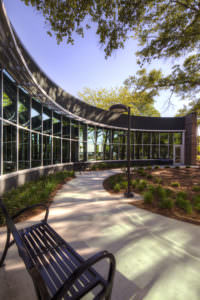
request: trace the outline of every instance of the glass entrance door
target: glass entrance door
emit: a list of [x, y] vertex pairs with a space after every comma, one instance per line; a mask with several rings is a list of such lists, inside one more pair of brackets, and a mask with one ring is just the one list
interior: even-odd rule
[[178, 145], [174, 145], [174, 164], [182, 164], [183, 162], [182, 146]]

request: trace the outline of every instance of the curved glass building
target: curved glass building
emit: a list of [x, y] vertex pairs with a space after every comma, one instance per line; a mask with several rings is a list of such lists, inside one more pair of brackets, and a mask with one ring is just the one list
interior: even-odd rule
[[[89, 105], [65, 92], [48, 78], [29, 54], [21, 43], [8, 19], [3, 3], [0, 0], [0, 122], [0, 193], [10, 188], [33, 178], [40, 174], [44, 174], [56, 169], [71, 168], [97, 161], [111, 163], [115, 161], [122, 162], [126, 161], [127, 145], [127, 116], [115, 114]], [[184, 117], [174, 118], [162, 118], [131, 116], [131, 159], [133, 164], [196, 164], [196, 133], [197, 127], [195, 114], [191, 114]]]

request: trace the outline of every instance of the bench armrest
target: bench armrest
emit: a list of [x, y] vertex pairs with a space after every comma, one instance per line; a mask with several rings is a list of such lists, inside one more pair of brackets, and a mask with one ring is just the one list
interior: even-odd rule
[[110, 263], [108, 276], [107, 280], [108, 284], [108, 288], [111, 290], [112, 288], [114, 276], [116, 265], [115, 258], [112, 254], [107, 251], [103, 251], [96, 254], [82, 263], [82, 265], [75, 270], [72, 274], [66, 281], [62, 287], [58, 292], [56, 295], [55, 299], [59, 299], [65, 295], [65, 294], [78, 278], [86, 271], [92, 266], [101, 260], [105, 259], [109, 259]]
[[44, 220], [46, 223], [48, 218], [49, 212], [49, 206], [44, 204], [35, 204], [30, 206], [29, 206], [23, 209], [22, 209], [14, 215], [12, 216], [12, 220], [16, 219], [18, 217], [25, 212], [26, 212], [32, 209], [37, 207], [41, 207], [45, 208], [46, 212], [45, 215]]

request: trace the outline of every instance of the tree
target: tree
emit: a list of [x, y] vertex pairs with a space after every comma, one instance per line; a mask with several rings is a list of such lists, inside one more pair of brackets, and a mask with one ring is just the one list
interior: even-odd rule
[[200, 46], [200, 0], [93, 0], [59, 0], [55, 1], [49, 0], [22, 0], [25, 4], [33, 6], [44, 15], [46, 21], [49, 25], [49, 34], [55, 33], [59, 43], [66, 37], [67, 43], [74, 43], [73, 32], [83, 36], [85, 31], [95, 24], [99, 42], [104, 48], [106, 58], [115, 50], [124, 47], [127, 40], [132, 37], [137, 39], [139, 43], [140, 49], [137, 53], [139, 58], [138, 63], [141, 65], [154, 59], [186, 56], [185, 63], [174, 66], [170, 76], [162, 76], [157, 83], [157, 88], [162, 89], [170, 89], [172, 93], [176, 93], [185, 97], [189, 95], [190, 97], [196, 95], [199, 90], [200, 76], [199, 72], [200, 62], [200, 56], [198, 53]]
[[79, 97], [83, 99], [86, 102], [90, 104], [103, 109], [108, 110], [111, 105], [118, 103], [120, 103], [131, 107], [131, 114], [135, 115], [146, 116], [154, 116], [159, 117], [160, 113], [155, 109], [154, 104], [154, 98], [153, 98], [156, 94], [155, 90], [150, 91], [149, 93], [145, 92], [139, 92], [131, 91], [126, 87], [122, 87], [108, 90], [108, 89], [93, 90], [89, 88], [84, 88], [82, 92], [79, 92]]

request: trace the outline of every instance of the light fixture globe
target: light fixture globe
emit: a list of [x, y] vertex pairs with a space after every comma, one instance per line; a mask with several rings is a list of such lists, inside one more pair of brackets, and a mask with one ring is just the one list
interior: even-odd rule
[[128, 112], [128, 110], [127, 106], [126, 106], [122, 104], [116, 104], [112, 105], [109, 109], [110, 112], [117, 113], [122, 114], [120, 113]]

